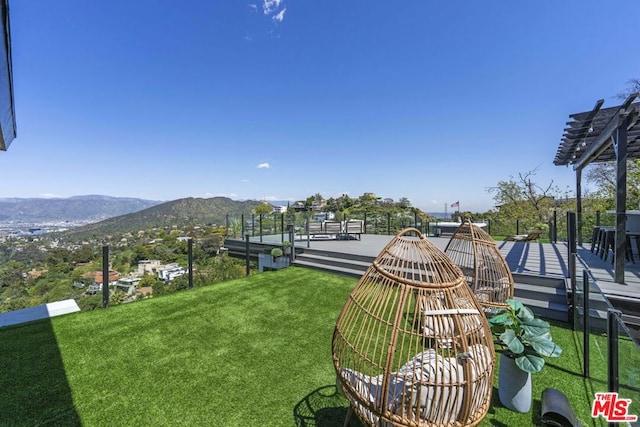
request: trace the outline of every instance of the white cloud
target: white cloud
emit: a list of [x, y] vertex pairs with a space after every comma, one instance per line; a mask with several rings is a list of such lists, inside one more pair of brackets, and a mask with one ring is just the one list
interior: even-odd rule
[[278, 9], [280, 5], [282, 0], [264, 0], [263, 3], [263, 12], [266, 16], [273, 13]]
[[262, 169], [266, 169], [270, 168], [270, 164], [266, 162], [262, 162], [264, 163], [260, 163], [257, 167], [257, 168]]
[[284, 15], [286, 11], [286, 7], [285, 7], [278, 13], [272, 17], [273, 20], [278, 23], [282, 22], [284, 18]]
[[40, 195], [41, 198], [61, 198], [61, 196], [53, 193], [45, 193]]
[[257, 5], [255, 3], [251, 3], [249, 4], [248, 5], [248, 6], [252, 11], [257, 12]]

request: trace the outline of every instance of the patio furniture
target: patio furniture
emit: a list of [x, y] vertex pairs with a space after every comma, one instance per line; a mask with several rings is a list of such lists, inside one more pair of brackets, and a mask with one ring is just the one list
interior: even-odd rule
[[488, 323], [480, 305], [467, 284], [461, 271], [447, 256], [415, 228], [409, 228], [396, 235], [372, 263], [348, 298], [337, 320], [332, 343], [332, 354], [338, 382], [351, 405], [351, 409], [365, 425], [388, 426], [446, 426], [477, 425], [487, 413], [490, 403], [494, 364], [493, 342]]
[[357, 240], [361, 240], [361, 235], [364, 234], [364, 221], [360, 220], [349, 220], [344, 223], [344, 231], [348, 238], [353, 235]]
[[[611, 262], [613, 263], [615, 259], [615, 229], [609, 228], [604, 231], [604, 234], [602, 246], [601, 257], [604, 261], [608, 260], [610, 251], [612, 255]], [[631, 240], [631, 236], [629, 232], [625, 236], [626, 252], [626, 261], [636, 262], [633, 259], [633, 254]]]
[[445, 248], [445, 253], [463, 272], [467, 281], [479, 302], [486, 309], [493, 309], [507, 306], [506, 300], [514, 298], [514, 280], [506, 261], [500, 252], [494, 240], [487, 232], [466, 220], [456, 231]]
[[509, 235], [505, 236], [505, 241], [517, 241], [522, 242], [537, 241], [542, 233], [542, 231], [537, 230], [535, 231], [531, 231], [526, 234]]

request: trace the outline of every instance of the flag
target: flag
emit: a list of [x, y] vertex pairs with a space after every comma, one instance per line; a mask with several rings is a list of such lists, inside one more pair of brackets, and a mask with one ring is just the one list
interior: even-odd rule
[[451, 204], [451, 207], [459, 207], [459, 201], [455, 201], [457, 202]]

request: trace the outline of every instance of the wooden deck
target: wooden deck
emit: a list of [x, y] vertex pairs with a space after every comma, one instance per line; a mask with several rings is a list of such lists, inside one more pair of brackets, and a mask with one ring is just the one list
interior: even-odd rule
[[[568, 277], [568, 248], [566, 243], [508, 242], [500, 241], [496, 243], [513, 273], [521, 273], [542, 276], [556, 276]], [[597, 280], [600, 287], [605, 294], [621, 296], [640, 299], [640, 261], [626, 263], [625, 284], [614, 283], [614, 267], [611, 261], [606, 262], [590, 252], [589, 247], [578, 247], [578, 254]], [[295, 246], [304, 248], [308, 247], [332, 252], [345, 253], [367, 256], [376, 257], [391, 240], [393, 236], [376, 235], [364, 234], [360, 240], [346, 240], [342, 241], [332, 240], [296, 240]], [[449, 237], [428, 237], [440, 250], [444, 250], [449, 241]], [[577, 265], [578, 277], [582, 276], [583, 266]], [[281, 241], [279, 236], [267, 236], [274, 238], [274, 243]], [[269, 241], [265, 235], [264, 242]]]

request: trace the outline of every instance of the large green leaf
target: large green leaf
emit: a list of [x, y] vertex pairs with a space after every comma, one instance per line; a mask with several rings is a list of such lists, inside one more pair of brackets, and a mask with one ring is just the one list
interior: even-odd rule
[[561, 355], [562, 349], [558, 346], [551, 340], [546, 337], [533, 337], [529, 339], [530, 346], [542, 356], [553, 357], [557, 357]]
[[523, 322], [527, 322], [535, 319], [533, 312], [527, 307], [523, 305], [520, 309], [517, 314], [518, 318]]
[[513, 330], [509, 329], [504, 332], [500, 335], [500, 339], [508, 348], [512, 353], [516, 354], [520, 354], [524, 352], [525, 348], [523, 344], [517, 336]]
[[515, 361], [516, 365], [522, 370], [530, 373], [534, 373], [539, 372], [543, 368], [545, 363], [544, 359], [538, 356], [528, 354], [516, 358]]
[[503, 313], [498, 315], [494, 316], [489, 319], [488, 319], [490, 324], [495, 325], [512, 325], [513, 321], [509, 313]]
[[527, 338], [534, 337], [548, 336], [550, 337], [549, 333], [550, 327], [548, 323], [539, 319], [532, 319], [532, 320], [522, 324], [522, 328]]
[[514, 299], [508, 299], [507, 302], [514, 312], [516, 312], [521, 308], [523, 307], [523, 304], [520, 302]]

